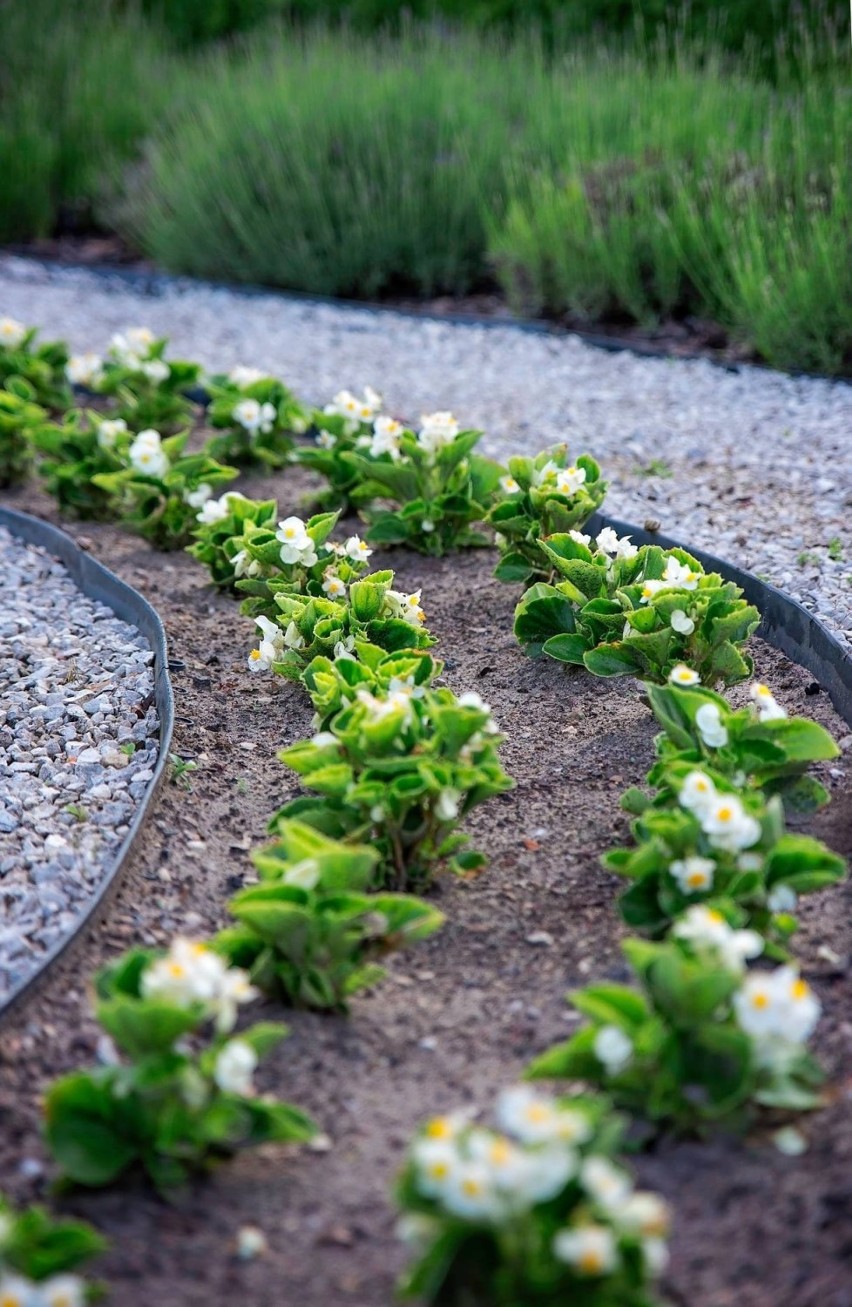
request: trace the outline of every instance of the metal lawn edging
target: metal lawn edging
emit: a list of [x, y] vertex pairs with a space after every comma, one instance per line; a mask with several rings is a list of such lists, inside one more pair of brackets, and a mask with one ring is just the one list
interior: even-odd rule
[[159, 751], [153, 777], [136, 809], [128, 831], [71, 931], [46, 954], [38, 969], [26, 976], [0, 1003], [0, 1021], [41, 983], [54, 964], [79, 942], [96, 921], [108, 898], [117, 888], [130, 854], [137, 844], [148, 809], [162, 782], [167, 763], [174, 722], [173, 694], [168, 669], [166, 634], [158, 613], [137, 591], [84, 551], [65, 533], [51, 524], [30, 515], [0, 505], [0, 524], [18, 539], [44, 548], [64, 565], [75, 583], [84, 594], [107, 605], [117, 617], [135, 627], [148, 641], [154, 653], [154, 699], [159, 719]]

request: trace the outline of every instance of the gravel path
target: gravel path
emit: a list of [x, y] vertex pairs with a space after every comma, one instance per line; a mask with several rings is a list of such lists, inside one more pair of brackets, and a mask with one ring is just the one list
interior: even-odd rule
[[483, 327], [295, 300], [279, 294], [247, 295], [181, 279], [151, 278], [150, 289], [131, 287], [118, 276], [74, 269], [54, 269], [9, 256], [0, 257], [0, 311], [68, 339], [75, 350], [103, 349], [112, 331], [142, 323], [172, 338], [172, 352], [220, 370], [238, 363], [269, 368], [307, 399], [323, 403], [336, 389], [372, 384], [384, 393], [390, 411], [409, 415], [450, 407], [464, 423], [486, 430], [485, 450], [501, 457], [567, 439], [577, 454], [585, 448], [603, 463], [612, 485], [605, 511], [640, 523], [652, 518], [668, 533], [703, 546], [755, 572], [801, 600], [852, 647], [852, 387], [846, 383], [790, 376], [747, 367], [731, 372], [705, 361], [653, 359], [599, 350], [573, 336], [524, 333], [509, 325]]
[[117, 619], [108, 607], [80, 593], [64, 566], [42, 549], [20, 541], [0, 527], [0, 573], [3, 577], [0, 619], [0, 1001], [42, 963], [43, 958], [72, 928], [102, 879], [153, 776], [157, 752], [157, 714], [147, 705], [154, 688], [153, 653], [137, 629]]

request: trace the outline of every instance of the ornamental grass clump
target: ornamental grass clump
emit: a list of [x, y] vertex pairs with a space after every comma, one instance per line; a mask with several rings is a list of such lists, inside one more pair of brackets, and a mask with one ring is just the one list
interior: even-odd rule
[[483, 433], [462, 429], [450, 411], [423, 415], [417, 434], [390, 418], [380, 418], [375, 422], [372, 435], [356, 441], [356, 451], [341, 455], [357, 474], [362, 515], [368, 524], [367, 538], [371, 544], [406, 546], [427, 555], [440, 556], [460, 548], [487, 545], [487, 536], [474, 528], [484, 520], [500, 479], [501, 466], [472, 452]]
[[275, 620], [281, 611], [276, 600], [277, 595], [297, 595], [346, 602], [351, 583], [362, 578], [372, 551], [356, 534], [343, 541], [331, 541], [330, 537], [339, 519], [339, 512], [314, 515], [306, 521], [294, 515], [280, 521], [253, 524], [236, 543], [237, 589], [249, 596], [241, 607], [246, 615]]
[[320, 796], [299, 798], [285, 805], [269, 825], [274, 833], [290, 817], [307, 823], [331, 837], [373, 845], [380, 855], [379, 883], [395, 889], [421, 888], [429, 884], [439, 863], [447, 858], [456, 873], [474, 872], [484, 864], [484, 856], [465, 847], [469, 838], [456, 827], [475, 806], [513, 786], [498, 760], [500, 737], [488, 706], [472, 691], [457, 698], [450, 689], [426, 689], [411, 676], [397, 681], [381, 696], [361, 687], [352, 702], [333, 717], [328, 729], [281, 752], [280, 758], [301, 777], [305, 786]]
[[0, 1304], [4, 1307], [81, 1307], [102, 1297], [102, 1288], [74, 1273], [81, 1265], [107, 1249], [106, 1241], [87, 1223], [71, 1220], [56, 1220], [41, 1206], [31, 1206], [17, 1211], [0, 1193]]
[[255, 369], [239, 366], [227, 374], [217, 374], [209, 378], [207, 387], [210, 398], [207, 416], [211, 426], [223, 434], [212, 437], [209, 447], [211, 454], [218, 459], [239, 465], [257, 463], [276, 468], [288, 462], [294, 447], [293, 435], [305, 433], [311, 421], [311, 412], [303, 406], [283, 383]]
[[188, 433], [182, 433], [163, 439], [157, 430], [142, 430], [132, 438], [126, 452], [126, 464], [118, 470], [95, 475], [92, 479], [94, 485], [109, 495], [111, 512], [127, 527], [148, 539], [155, 547], [166, 550], [184, 547], [188, 543], [200, 509], [211, 498], [214, 488], [232, 480], [238, 475], [237, 469], [221, 465], [204, 452], [184, 454]]
[[201, 375], [201, 367], [194, 363], [163, 358], [169, 340], [155, 337], [146, 327], [136, 327], [113, 336], [105, 357], [90, 353], [72, 356], [68, 361], [65, 371], [68, 380], [112, 401], [109, 416], [122, 419], [133, 432], [154, 428], [164, 434], [174, 434], [192, 421], [194, 409], [185, 392], [198, 385]]
[[634, 847], [613, 849], [602, 858], [603, 865], [632, 882], [618, 902], [626, 924], [653, 935], [665, 934], [688, 905], [703, 902], [724, 913], [727, 919], [755, 929], [765, 938], [767, 955], [785, 958], [784, 943], [798, 928], [794, 912], [800, 894], [820, 890], [845, 878], [846, 862], [814, 837], [786, 832], [783, 803], [778, 794], [767, 799], [760, 789], [736, 787], [725, 775], [683, 759], [656, 765], [649, 776], [660, 789], [652, 800], [637, 790], [628, 791], [621, 803], [631, 811], [639, 813], [632, 827]]
[[47, 413], [35, 400], [35, 389], [27, 382], [19, 378], [11, 378], [0, 391], [0, 489], [21, 483], [28, 475], [32, 461], [33, 435], [46, 420]]
[[637, 978], [637, 988], [613, 984], [592, 985], [569, 996], [573, 1004], [590, 1022], [570, 1039], [537, 1057], [528, 1069], [528, 1077], [584, 1081], [606, 1092], [617, 1105], [649, 1123], [688, 1132], [700, 1131], [713, 1124], [744, 1129], [761, 1109], [806, 1110], [820, 1106], [823, 1072], [805, 1047], [819, 1019], [820, 1003], [793, 966], [783, 965], [771, 970], [746, 970], [746, 962], [760, 955], [764, 943], [757, 932], [739, 929], [718, 909], [695, 904], [674, 925], [668, 940], [659, 944], [633, 939], [623, 943], [625, 955]]
[[65, 344], [59, 341], [36, 344], [37, 331], [7, 316], [0, 319], [0, 385], [21, 393], [15, 386], [9, 387], [9, 381], [23, 381], [31, 388], [31, 392], [23, 392], [23, 397], [51, 409], [64, 409], [70, 401], [70, 393], [65, 380], [64, 372], [68, 357]]
[[161, 1191], [183, 1184], [192, 1175], [241, 1148], [269, 1141], [304, 1141], [316, 1133], [312, 1121], [297, 1108], [257, 1094], [251, 1078], [260, 1061], [288, 1032], [281, 1024], [260, 1023], [234, 1034], [238, 1009], [257, 995], [245, 971], [230, 967], [206, 945], [177, 938], [165, 955], [135, 950], [96, 974], [96, 1017], [116, 1049], [112, 1063], [65, 1076], [52, 1084], [45, 1097], [46, 1141], [65, 1179], [90, 1188], [110, 1184], [130, 1169], [142, 1169]]
[[487, 521], [496, 530], [500, 559], [494, 575], [500, 580], [528, 585], [538, 581], [551, 582], [557, 574], [555, 564], [542, 547], [542, 542], [555, 533], [578, 531], [600, 507], [605, 497], [607, 485], [595, 460], [585, 453], [572, 463], [565, 444], [541, 452], [534, 458], [520, 456], [509, 459], [508, 473], [499, 480], [501, 496], [488, 513]]
[[347, 390], [342, 390], [321, 410], [314, 410], [311, 422], [316, 431], [312, 443], [302, 446], [295, 455], [297, 461], [321, 475], [328, 483], [328, 488], [315, 496], [317, 507], [346, 511], [356, 508], [363, 501], [360, 473], [345, 457], [359, 448], [373, 447], [376, 430], [383, 430], [382, 423], [392, 432], [399, 426], [393, 419], [381, 416], [383, 397], [367, 385], [362, 398]]
[[379, 851], [371, 847], [332, 840], [300, 822], [282, 820], [278, 825], [278, 839], [251, 855], [261, 883], [242, 890], [228, 905], [238, 925], [219, 934], [214, 946], [232, 962], [248, 970], [253, 983], [264, 992], [296, 1006], [345, 1011], [351, 995], [380, 981], [385, 973], [378, 959], [434, 933], [444, 921], [441, 913], [417, 897], [374, 892]]
[[411, 1249], [412, 1263], [401, 1280], [401, 1297], [433, 1304], [487, 1303], [491, 1307], [561, 1307], [569, 1302], [597, 1307], [653, 1307], [652, 1284], [666, 1266], [669, 1209], [654, 1193], [634, 1189], [631, 1175], [611, 1159], [622, 1135], [621, 1122], [609, 1113], [603, 1100], [579, 1097], [552, 1099], [523, 1086], [501, 1092], [496, 1104], [496, 1129], [476, 1122], [473, 1113], [460, 1112], [431, 1119], [416, 1133], [395, 1193], [402, 1215], [397, 1232]]
[[575, 531], [551, 536], [540, 543], [562, 579], [554, 585], [539, 583], [527, 590], [516, 609], [514, 629], [517, 639], [531, 657], [542, 653], [564, 662], [581, 665], [600, 676], [631, 675], [664, 684], [678, 666], [686, 669], [686, 683], [731, 685], [750, 676], [753, 664], [741, 647], [759, 624], [759, 612], [742, 598], [742, 589], [713, 572], [705, 574], [699, 563], [684, 550], [634, 545], [607, 527], [594, 539]]
[[[262, 615], [254, 619], [261, 632], [261, 644], [249, 654], [248, 667], [255, 672], [271, 670], [290, 679], [300, 680], [306, 667], [319, 655], [336, 658], [355, 656], [359, 643], [377, 645], [388, 653], [429, 647], [436, 642], [425, 628], [425, 614], [420, 603], [420, 591], [408, 594], [392, 589], [393, 571], [383, 571], [370, 574], [349, 584], [347, 594], [339, 599], [279, 592], [275, 594], [276, 616], [274, 621]], [[359, 555], [364, 543], [353, 537], [345, 543], [350, 557]]]

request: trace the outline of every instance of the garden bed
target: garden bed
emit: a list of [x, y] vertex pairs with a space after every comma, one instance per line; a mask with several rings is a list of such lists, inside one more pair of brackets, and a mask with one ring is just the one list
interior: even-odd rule
[[[269, 1061], [259, 1084], [311, 1110], [333, 1144], [327, 1152], [266, 1148], [242, 1157], [170, 1208], [142, 1186], [68, 1198], [63, 1206], [94, 1222], [112, 1241], [102, 1269], [125, 1307], [161, 1301], [189, 1306], [241, 1300], [260, 1307], [388, 1304], [404, 1254], [395, 1239], [388, 1189], [412, 1129], [428, 1112], [468, 1102], [484, 1104], [538, 1052], [573, 1030], [564, 991], [593, 978], [624, 978], [614, 902], [619, 882], [598, 867], [598, 856], [626, 831], [617, 796], [642, 778], [652, 759], [653, 721], [631, 681], [601, 681], [548, 660], [527, 661], [511, 635], [515, 591], [492, 580], [493, 553], [482, 550], [443, 560], [388, 555], [403, 585], [419, 587], [453, 689], [480, 691], [508, 736], [502, 761], [518, 784], [469, 821], [490, 865], [467, 883], [444, 877], [434, 894], [448, 921], [432, 940], [392, 960], [385, 984], [354, 1001], [352, 1018], [288, 1013], [293, 1035]], [[252, 633], [233, 600], [210, 591], [196, 562], [183, 554], [163, 555], [114, 527], [73, 525], [73, 536], [150, 599], [166, 623], [176, 701], [175, 750], [198, 764], [190, 792], [177, 783], [162, 790], [108, 919], [4, 1029], [0, 1049], [0, 1167], [9, 1196], [31, 1200], [51, 1178], [39, 1140], [39, 1096], [50, 1076], [94, 1059], [98, 1032], [87, 1011], [86, 980], [100, 963], [133, 944], [164, 944], [176, 931], [202, 935], [223, 923], [223, 903], [251, 870], [247, 850], [260, 840], [269, 814], [299, 789], [273, 752], [309, 733], [311, 712], [301, 687], [268, 677], [249, 678], [244, 664]], [[665, 1144], [636, 1162], [640, 1177], [672, 1202], [676, 1216], [667, 1297], [685, 1307], [839, 1307], [847, 1303], [852, 1140], [842, 1068], [849, 1041], [849, 888], [841, 886], [803, 901], [797, 952], [825, 1007], [815, 1046], [833, 1084], [832, 1106], [799, 1124], [810, 1145], [802, 1157], [784, 1157], [768, 1139]], [[814, 717], [850, 746], [852, 738], [810, 676], [767, 645], [753, 641], [756, 666], [788, 710]], [[833, 804], [801, 825], [847, 856], [852, 850], [852, 779], [841, 761], [814, 771], [832, 791]], [[247, 478], [239, 485], [248, 495], [277, 493], [283, 510], [295, 506], [308, 478], [290, 471], [276, 478]], [[270, 1239], [268, 1255], [246, 1263], [233, 1256], [237, 1228], [257, 1223]], [[29, 487], [8, 502], [55, 521], [53, 503]]]

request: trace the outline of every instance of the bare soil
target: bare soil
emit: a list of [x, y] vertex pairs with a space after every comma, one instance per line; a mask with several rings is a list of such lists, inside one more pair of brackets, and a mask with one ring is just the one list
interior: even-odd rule
[[[600, 869], [597, 857], [627, 831], [617, 796], [651, 765], [654, 725], [633, 681], [603, 682], [548, 660], [529, 662], [511, 637], [515, 591], [492, 580], [493, 554], [486, 549], [439, 561], [396, 552], [372, 561], [395, 567], [404, 586], [420, 587], [452, 688], [479, 690], [508, 736], [502, 758], [518, 786], [480, 809], [469, 826], [490, 865], [475, 881], [441, 880], [434, 893], [448, 921], [434, 939], [392, 960], [388, 980], [355, 1002], [350, 1018], [290, 1013], [291, 1035], [259, 1074], [259, 1086], [310, 1109], [333, 1143], [328, 1152], [275, 1147], [241, 1156], [168, 1206], [141, 1183], [102, 1192], [65, 1195], [59, 1206], [94, 1222], [112, 1242], [99, 1268], [121, 1307], [219, 1307], [236, 1302], [266, 1307], [388, 1307], [403, 1254], [396, 1242], [389, 1189], [408, 1137], [425, 1114], [474, 1101], [486, 1107], [535, 1054], [575, 1028], [564, 992], [593, 978], [624, 978], [614, 877]], [[191, 789], [165, 784], [106, 919], [0, 1032], [0, 1183], [21, 1202], [47, 1194], [52, 1172], [39, 1137], [39, 1095], [51, 1077], [94, 1060], [98, 1032], [89, 1013], [87, 979], [98, 965], [130, 946], [160, 944], [176, 932], [208, 933], [223, 924], [225, 902], [250, 870], [248, 849], [262, 840], [269, 815], [298, 789], [274, 751], [309, 733], [310, 705], [298, 685], [249, 675], [244, 665], [253, 632], [232, 598], [212, 592], [198, 563], [184, 554], [163, 555], [115, 528], [84, 523], [67, 526], [70, 533], [153, 602], [167, 625], [176, 705], [175, 751], [198, 762]], [[810, 1145], [803, 1157], [783, 1157], [768, 1138], [665, 1141], [634, 1162], [642, 1182], [664, 1193], [677, 1212], [665, 1296], [681, 1307], [852, 1307], [852, 1124], [850, 1120], [850, 888], [843, 885], [806, 900], [797, 952], [825, 1007], [814, 1046], [831, 1077], [831, 1105], [799, 1123]], [[757, 640], [756, 666], [789, 710], [810, 714], [852, 745], [851, 736], [809, 674]], [[834, 795], [830, 807], [801, 825], [847, 855], [852, 851], [852, 778], [843, 762], [817, 770]], [[247, 494], [277, 493], [282, 510], [293, 510], [309, 483], [300, 472], [244, 479]], [[234, 1235], [245, 1222], [262, 1226], [270, 1241], [267, 1255], [246, 1263], [234, 1257]], [[55, 521], [53, 502], [30, 487], [7, 502]], [[259, 1017], [283, 1015], [270, 1003]]]

